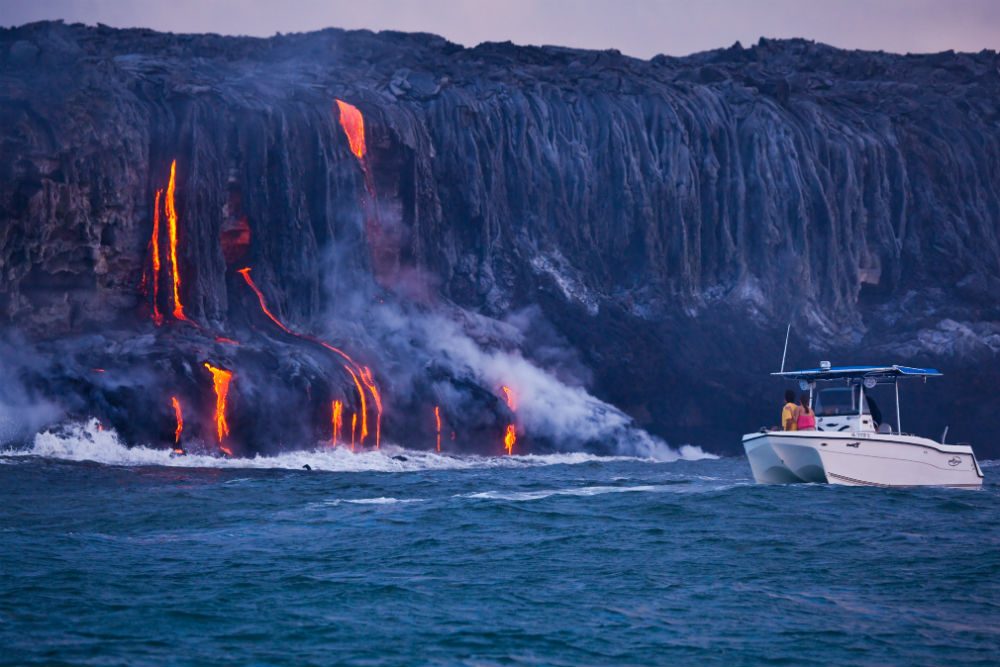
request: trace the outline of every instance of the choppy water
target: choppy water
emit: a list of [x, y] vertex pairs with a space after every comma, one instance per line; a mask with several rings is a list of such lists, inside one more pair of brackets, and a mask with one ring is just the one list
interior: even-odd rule
[[508, 664], [600, 665], [659, 664], [996, 664], [1000, 653], [1000, 467], [987, 464], [984, 491], [890, 490], [818, 486], [756, 487], [744, 459], [657, 462], [572, 455], [499, 459], [404, 452], [405, 462], [391, 454], [305, 453], [249, 462], [169, 458], [163, 453], [71, 439], [39, 441], [34, 456], [0, 456], [0, 664], [190, 665], [211, 663], [293, 665]]

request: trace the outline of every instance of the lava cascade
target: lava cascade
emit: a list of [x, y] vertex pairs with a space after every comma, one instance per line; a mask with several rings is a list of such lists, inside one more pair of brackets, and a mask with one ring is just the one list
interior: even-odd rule
[[[293, 331], [277, 318], [268, 307], [262, 292], [252, 279], [250, 266], [237, 271], [255, 294], [262, 310], [267, 317], [284, 332], [295, 337], [317, 344], [341, 357], [346, 363], [342, 365], [351, 378], [356, 388], [360, 404], [361, 422], [360, 444], [364, 446], [364, 440], [369, 435], [367, 416], [367, 403], [363, 386], [359, 377], [365, 378], [365, 382], [374, 399], [377, 412], [377, 427], [380, 431], [382, 408], [381, 396], [370, 369], [359, 365], [344, 351], [322, 340]], [[376, 447], [380, 446], [380, 432], [376, 440]], [[354, 446], [352, 433], [352, 448]]]
[[339, 121], [348, 139], [351, 151], [359, 160], [363, 160], [366, 154], [364, 123], [363, 115], [358, 108], [339, 99], [336, 99], [339, 115]]
[[179, 320], [187, 320], [180, 295], [181, 281], [177, 257], [177, 243], [178, 221], [175, 204], [176, 176], [176, 159], [171, 162], [170, 174], [165, 201], [165, 211], [168, 222], [169, 252], [173, 298], [173, 316]]
[[434, 411], [435, 420], [436, 424], [436, 451], [439, 452], [441, 451], [441, 437], [442, 423], [440, 414], [440, 410], [439, 406], [435, 406]]
[[343, 403], [339, 400], [334, 400], [331, 405], [332, 439], [332, 444], [335, 448], [337, 446], [342, 436], [343, 416]]
[[215, 367], [205, 361], [204, 366], [212, 374], [214, 389], [216, 397], [215, 419], [219, 446], [221, 451], [231, 456], [233, 452], [224, 445], [224, 438], [229, 435], [229, 428], [226, 416], [228, 394], [233, 376], [233, 372], [224, 369]]
[[380, 437], [382, 413], [382, 403], [379, 391], [373, 377], [370, 367], [365, 366], [361, 369], [360, 376], [361, 380], [370, 392], [375, 403], [376, 413], [376, 435], [375, 440], [377, 449], [380, 448]]
[[250, 275], [251, 267], [246, 267], [237, 271], [244, 279], [255, 294], [259, 302], [261, 309], [268, 318], [281, 329], [287, 333], [292, 335], [296, 335], [286, 326], [269, 310], [264, 297], [261, 291], [254, 282]]
[[516, 411], [516, 399], [514, 394], [512, 390], [509, 386], [504, 385], [501, 388], [505, 401], [509, 408], [512, 412]]
[[517, 439], [515, 425], [510, 423], [506, 428], [506, 431], [504, 439], [504, 445], [508, 455], [511, 455]]
[[159, 248], [160, 222], [160, 204], [163, 193], [162, 189], [157, 189], [155, 194], [154, 203], [154, 218], [153, 229], [150, 244], [152, 259], [152, 274], [151, 278], [152, 286], [152, 297], [153, 317], [154, 323], [158, 326], [162, 325], [163, 321], [163, 316], [159, 309], [158, 301], [159, 299], [159, 288], [161, 264]]
[[364, 116], [358, 108], [340, 99], [336, 99], [339, 122], [347, 138], [350, 149], [357, 159], [361, 168], [368, 197], [361, 202], [365, 220], [365, 230], [376, 279], [384, 286], [390, 287], [399, 272], [399, 240], [395, 232], [384, 227], [379, 219], [378, 202], [372, 169], [369, 164], [365, 135]]
[[[512, 423], [507, 425], [504, 440], [504, 446], [508, 455], [511, 455], [517, 438], [516, 425]], [[504, 385], [500, 387], [506, 403], [512, 413], [516, 413], [517, 405], [515, 393], [509, 386]]]
[[179, 444], [183, 430], [184, 424], [182, 410], [179, 400], [177, 396], [171, 396], [171, 402], [175, 417], [176, 422], [175, 433], [175, 446]]

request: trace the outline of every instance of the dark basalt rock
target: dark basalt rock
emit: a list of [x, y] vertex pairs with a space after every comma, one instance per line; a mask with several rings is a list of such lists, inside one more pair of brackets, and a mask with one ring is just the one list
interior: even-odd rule
[[[465, 400], [450, 427], [487, 437], [510, 416], [489, 390], [430, 363], [417, 370], [385, 348], [391, 336], [378, 309], [394, 302], [422, 312], [465, 310], [500, 319], [529, 306], [571, 352], [591, 391], [671, 442], [691, 441], [717, 451], [738, 451], [738, 435], [774, 419], [782, 387], [765, 377], [779, 362], [786, 323], [794, 322], [789, 363], [886, 361], [940, 366], [949, 377], [904, 408], [904, 428], [950, 431], [996, 457], [1000, 330], [1000, 59], [996, 53], [912, 55], [844, 51], [802, 40], [771, 40], [678, 58], [631, 59], [618, 53], [486, 43], [467, 50], [433, 35], [339, 30], [257, 39], [38, 23], [0, 31], [0, 316], [15, 358], [31, 347], [31, 365], [5, 355], [9, 384], [69, 415], [107, 418], [128, 440], [172, 442], [172, 422], [163, 394], [179, 390], [193, 406], [211, 402], [199, 365], [210, 358], [246, 369], [234, 392], [245, 405], [239, 433], [251, 452], [322, 438], [328, 397], [339, 392], [350, 402], [350, 385], [327, 352], [272, 327], [234, 269], [249, 265], [274, 311], [294, 330], [330, 339], [373, 367], [392, 399], [385, 426], [389, 438], [426, 447], [435, 437], [426, 417], [436, 382], [461, 387]], [[153, 326], [139, 286], [146, 266], [155, 190], [164, 187], [172, 159], [177, 159], [183, 296], [194, 325]], [[371, 182], [377, 192], [379, 236], [371, 235], [365, 178], [337, 122], [334, 97], [355, 104], [365, 115]], [[552, 346], [521, 346], [544, 367]], [[209, 430], [202, 407], [192, 411], [191, 429]], [[214, 342], [218, 334], [240, 340], [239, 348]], [[371, 257], [393, 257], [387, 269]]]

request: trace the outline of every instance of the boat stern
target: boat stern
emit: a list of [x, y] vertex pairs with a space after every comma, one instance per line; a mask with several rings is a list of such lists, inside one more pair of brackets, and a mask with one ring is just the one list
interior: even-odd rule
[[743, 445], [756, 482], [764, 484], [813, 483], [824, 483], [828, 482], [823, 461], [818, 451], [807, 439], [789, 438], [785, 431], [780, 439], [769, 432], [762, 432], [743, 435]]

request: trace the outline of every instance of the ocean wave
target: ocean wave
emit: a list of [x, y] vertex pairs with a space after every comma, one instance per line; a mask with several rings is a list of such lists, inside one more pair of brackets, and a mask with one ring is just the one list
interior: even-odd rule
[[418, 498], [401, 499], [392, 497], [377, 497], [373, 498], [341, 499], [336, 499], [328, 501], [324, 504], [331, 505], [337, 505], [344, 503], [363, 505], [378, 505], [401, 504], [424, 502], [426, 499]]
[[[39, 457], [72, 461], [85, 461], [118, 466], [158, 466], [196, 468], [267, 469], [312, 470], [338, 472], [395, 472], [489, 468], [518, 468], [553, 465], [576, 465], [594, 462], [639, 461], [655, 462], [655, 459], [620, 456], [602, 456], [581, 452], [506, 456], [456, 455], [406, 449], [387, 444], [380, 449], [352, 452], [346, 447], [291, 451], [267, 456], [225, 458], [201, 454], [175, 455], [171, 450], [141, 446], [127, 447], [114, 431], [102, 428], [96, 419], [88, 422], [68, 424], [56, 431], [45, 431], [36, 435], [30, 448], [0, 450], [0, 459], [13, 460], [23, 457]], [[679, 452], [682, 457], [694, 459], [710, 457], [699, 449], [685, 447]]]
[[555, 496], [571, 496], [582, 497], [600, 495], [611, 493], [646, 492], [665, 492], [676, 489], [676, 485], [640, 485], [638, 486], [591, 486], [518, 492], [502, 491], [488, 491], [465, 494], [460, 494], [454, 497], [474, 499], [517, 501], [530, 501], [539, 500]]

